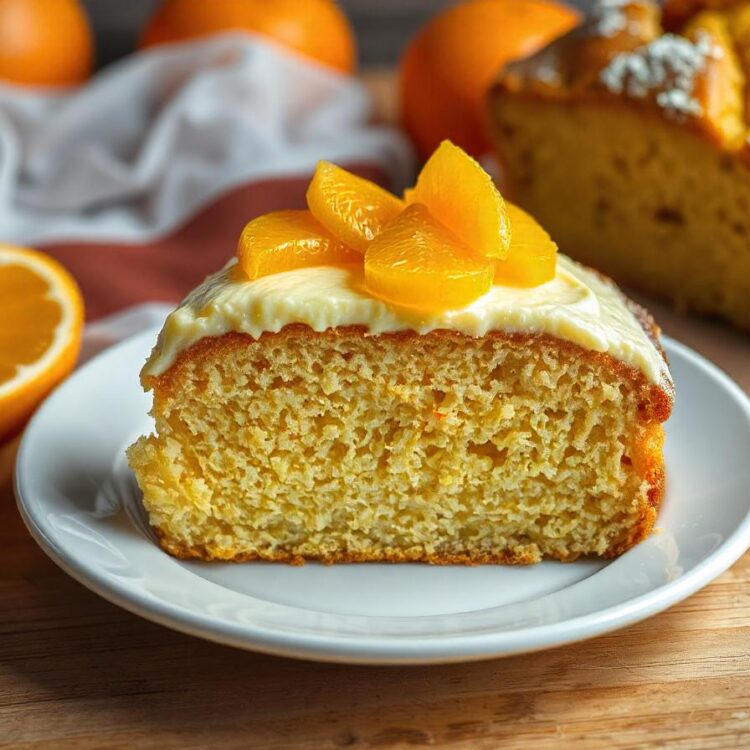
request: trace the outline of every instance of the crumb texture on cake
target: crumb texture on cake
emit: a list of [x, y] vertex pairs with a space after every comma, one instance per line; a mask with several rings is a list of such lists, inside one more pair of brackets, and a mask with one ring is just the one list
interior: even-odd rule
[[239, 332], [202, 340], [184, 352], [162, 376], [145, 378], [154, 393], [155, 433], [138, 440], [127, 452], [162, 547], [176, 556], [226, 560], [422, 561], [438, 563], [535, 562], [545, 557], [571, 561], [581, 555], [617, 556], [650, 533], [663, 492], [662, 425], [671, 408], [671, 394], [613, 358], [546, 336], [489, 334], [479, 338], [444, 331], [371, 335], [356, 326], [317, 333], [299, 324], [256, 339]]

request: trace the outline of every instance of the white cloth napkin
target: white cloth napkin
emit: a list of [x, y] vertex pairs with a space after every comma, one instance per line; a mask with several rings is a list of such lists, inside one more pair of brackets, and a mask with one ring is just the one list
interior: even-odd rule
[[0, 86], [0, 241], [30, 244], [82, 240], [140, 243], [174, 230], [204, 204], [237, 185], [272, 176], [310, 173], [318, 159], [371, 164], [382, 168], [398, 190], [408, 182], [413, 162], [408, 144], [394, 129], [371, 124], [371, 98], [361, 82], [320, 66], [259, 37], [232, 33], [213, 38], [138, 53], [99, 74], [88, 86], [63, 93], [40, 93], [8, 86]]

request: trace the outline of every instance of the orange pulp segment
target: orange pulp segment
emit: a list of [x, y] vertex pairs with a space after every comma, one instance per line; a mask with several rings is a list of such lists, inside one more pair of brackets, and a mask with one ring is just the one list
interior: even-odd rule
[[307, 191], [307, 204], [314, 217], [337, 238], [350, 247], [363, 254], [369, 244], [406, 206], [399, 198], [372, 182], [349, 172], [327, 161], [320, 161]]
[[80, 290], [68, 272], [52, 258], [32, 250], [0, 244], [0, 318], [4, 323], [0, 332], [0, 441], [16, 432], [51, 389], [70, 372], [78, 355], [83, 324], [83, 304]]
[[501, 259], [506, 258], [511, 239], [511, 228], [503, 199], [489, 175], [474, 159], [449, 141], [443, 141], [423, 167], [413, 191], [408, 194], [410, 202], [424, 204], [430, 213], [481, 256]]
[[403, 307], [434, 311], [461, 308], [471, 303], [489, 290], [493, 279], [493, 266], [490, 261], [477, 255], [447, 228], [433, 218], [422, 204], [412, 204], [372, 241], [365, 254], [365, 283], [370, 293], [390, 303]]
[[557, 246], [544, 229], [534, 218], [514, 204], [506, 203], [506, 210], [512, 226], [512, 239], [507, 257], [503, 260], [495, 261], [495, 283], [521, 287], [534, 287], [555, 278]]
[[361, 256], [329, 233], [307, 210], [282, 210], [260, 216], [248, 223], [241, 234], [237, 251], [240, 266], [250, 280], [264, 276], [300, 268], [324, 265], [335, 265], [344, 263], [361, 262]]

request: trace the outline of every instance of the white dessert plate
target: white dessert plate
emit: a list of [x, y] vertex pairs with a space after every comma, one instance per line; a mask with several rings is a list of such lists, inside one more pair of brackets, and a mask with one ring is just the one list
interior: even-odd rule
[[18, 456], [16, 485], [19, 508], [34, 538], [60, 567], [101, 596], [137, 614], [183, 632], [241, 648], [312, 659], [364, 663], [433, 663], [482, 659], [542, 649], [596, 636], [654, 615], [699, 590], [735, 562], [750, 545], [750, 401], [729, 378], [690, 349], [674, 341], [666, 341], [678, 392], [676, 407], [667, 428], [668, 493], [658, 520], [659, 531], [615, 561], [546, 562], [533, 566], [444, 567], [415, 564], [287, 565], [262, 563], [237, 564], [180, 562], [157, 547], [141, 506], [139, 491], [123, 457], [126, 446], [150, 428], [150, 398], [141, 391], [137, 374], [155, 339], [155, 330], [115, 346], [79, 370], [46, 401], [27, 428]]

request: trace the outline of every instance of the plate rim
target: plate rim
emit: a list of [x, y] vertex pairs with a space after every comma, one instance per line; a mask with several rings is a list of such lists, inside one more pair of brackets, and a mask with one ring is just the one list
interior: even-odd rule
[[[411, 636], [399, 639], [361, 634], [355, 637], [298, 632], [276, 631], [253, 624], [239, 625], [184, 608], [171, 602], [147, 597], [141, 590], [106, 577], [80, 557], [60, 547], [45, 531], [45, 525], [24, 492], [23, 485], [34, 433], [43, 419], [48, 402], [64, 397], [66, 388], [81, 374], [141, 339], [151, 339], [159, 328], [151, 328], [105, 349], [82, 366], [58, 389], [49, 396], [31, 419], [23, 435], [15, 464], [14, 485], [17, 507], [30, 534], [43, 551], [68, 575], [104, 599], [147, 620], [180, 632], [224, 645], [275, 655], [309, 660], [357, 664], [429, 664], [466, 662], [522, 654], [560, 646], [598, 636], [641, 621], [667, 609], [698, 591], [734, 564], [750, 548], [750, 510], [716, 549], [682, 576], [633, 598], [593, 613], [571, 617], [557, 622], [498, 632], [450, 635], [428, 638]], [[664, 348], [675, 351], [718, 383], [738, 405], [750, 423], [750, 397], [718, 366], [688, 346], [668, 336], [662, 336]]]

